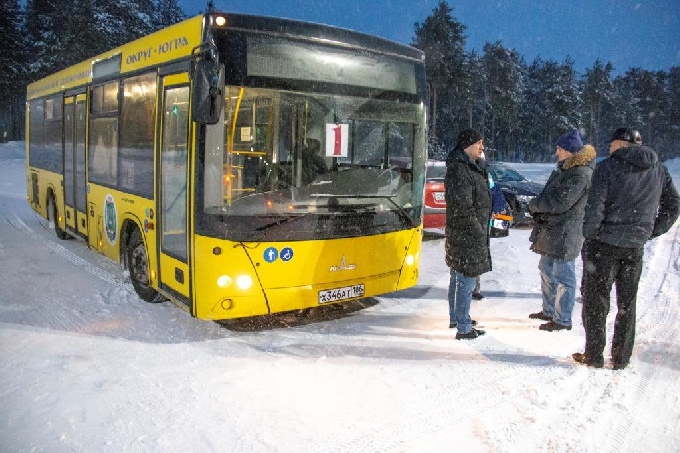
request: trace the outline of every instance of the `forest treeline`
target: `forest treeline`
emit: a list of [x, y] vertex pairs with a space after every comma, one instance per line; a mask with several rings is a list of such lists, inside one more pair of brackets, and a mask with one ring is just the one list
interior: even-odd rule
[[181, 21], [186, 17], [176, 0], [27, 0], [23, 7], [18, 0], [0, 0], [0, 41], [2, 48], [0, 55], [0, 140], [23, 140], [24, 132], [25, 91], [28, 84], [43, 77], [157, 30]]
[[[504, 46], [502, 42], [486, 43], [481, 51], [466, 51], [466, 26], [456, 19], [452, 8], [445, 0], [441, 0], [429, 16], [414, 26], [413, 46], [425, 51], [430, 100], [430, 152], [433, 157], [442, 157], [451, 148], [459, 130], [472, 126], [483, 132], [489, 158], [497, 160], [534, 162], [553, 161], [556, 138], [572, 127], [579, 128], [586, 141], [595, 145], [600, 155], [606, 155], [611, 130], [624, 125], [641, 130], [644, 142], [655, 148], [663, 160], [680, 156], [680, 66], [666, 71], [653, 71], [631, 67], [622, 75], [614, 75], [615, 68], [604, 60], [599, 60], [581, 74], [574, 68], [575, 62], [568, 57], [560, 62], [538, 58], [528, 64], [518, 52]], [[0, 139], [14, 140], [23, 138], [25, 92], [27, 83], [183, 19], [185, 14], [174, 0], [28, 0], [23, 8], [17, 0], [0, 0], [0, 38], [4, 48], [0, 56]]]

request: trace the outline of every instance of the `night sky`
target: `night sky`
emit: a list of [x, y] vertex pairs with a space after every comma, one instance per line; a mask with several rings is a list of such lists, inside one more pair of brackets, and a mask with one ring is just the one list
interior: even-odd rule
[[[515, 49], [530, 63], [537, 57], [561, 62], [569, 56], [575, 63], [575, 69], [580, 72], [592, 66], [596, 59], [613, 62], [615, 76], [633, 67], [651, 70], [667, 70], [674, 66], [680, 66], [680, 0], [635, 1], [629, 0], [450, 0], [454, 17], [467, 26], [467, 50], [476, 49], [481, 52], [484, 43], [502, 40], [503, 46]], [[414, 35], [414, 24], [425, 20], [438, 4], [438, 0], [241, 0], [214, 0], [215, 8], [220, 11], [267, 15], [313, 21], [353, 29], [411, 45]], [[193, 0], [178, 0], [186, 15], [194, 16], [204, 10], [207, 1]]]

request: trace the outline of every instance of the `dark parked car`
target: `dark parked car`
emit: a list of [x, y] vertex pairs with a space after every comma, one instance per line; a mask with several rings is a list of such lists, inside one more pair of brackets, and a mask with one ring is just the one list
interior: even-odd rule
[[488, 168], [495, 182], [502, 190], [509, 205], [512, 210], [513, 220], [513, 225], [519, 226], [532, 224], [533, 220], [528, 210], [528, 202], [542, 191], [544, 185], [531, 181], [515, 170], [505, 164], [498, 162], [488, 162]]

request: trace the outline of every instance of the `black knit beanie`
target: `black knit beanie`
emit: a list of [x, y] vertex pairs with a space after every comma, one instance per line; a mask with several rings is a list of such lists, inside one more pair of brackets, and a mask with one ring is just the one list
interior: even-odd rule
[[460, 132], [457, 138], [457, 143], [456, 148], [463, 150], [469, 146], [483, 139], [483, 137], [481, 133], [475, 129], [469, 128], [471, 129], [466, 129]]

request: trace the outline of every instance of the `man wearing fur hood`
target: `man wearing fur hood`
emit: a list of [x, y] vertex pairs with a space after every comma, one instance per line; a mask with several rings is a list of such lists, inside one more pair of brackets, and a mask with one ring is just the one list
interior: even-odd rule
[[575, 301], [576, 289], [575, 259], [579, 256], [583, 240], [582, 227], [585, 209], [596, 157], [596, 152], [593, 146], [583, 144], [578, 129], [574, 129], [557, 139], [556, 157], [558, 161], [542, 192], [529, 203], [529, 209], [535, 222], [530, 238], [532, 251], [541, 255], [539, 266], [543, 302], [542, 311], [530, 314], [528, 318], [548, 321], [538, 328], [545, 331], [571, 330], [572, 325], [572, 313]]

